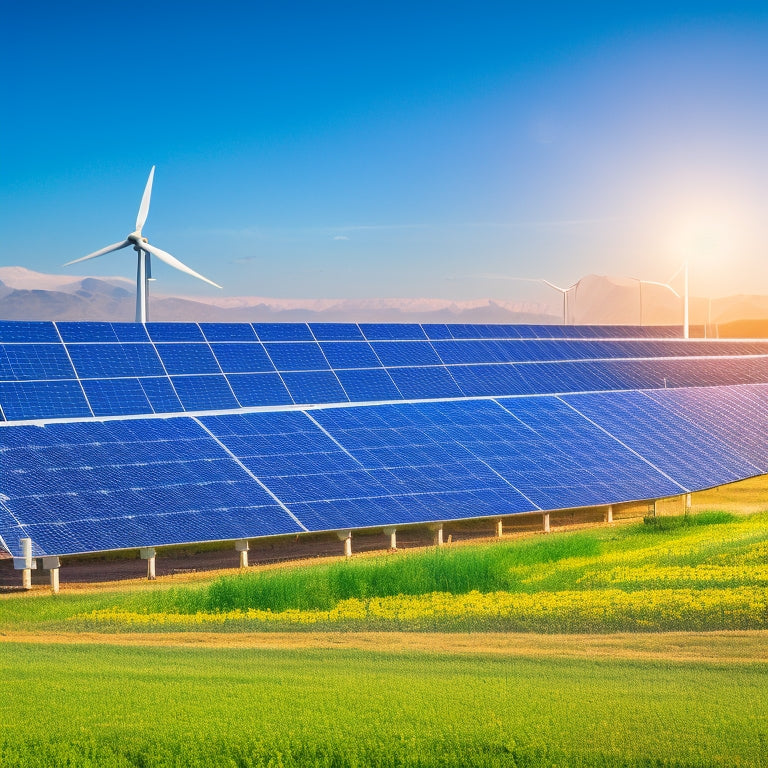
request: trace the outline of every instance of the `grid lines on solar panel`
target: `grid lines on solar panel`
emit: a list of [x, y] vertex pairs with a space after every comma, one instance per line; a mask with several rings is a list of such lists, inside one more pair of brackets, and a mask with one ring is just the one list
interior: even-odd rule
[[740, 456], [753, 465], [756, 472], [768, 473], [768, 416], [766, 410], [757, 400], [753, 388], [741, 386], [701, 388], [649, 391], [642, 393], [647, 397], [727, 444], [734, 455]]
[[[554, 397], [533, 398], [497, 399], [498, 404], [531, 433], [535, 434], [547, 447], [544, 455], [538, 454], [536, 461], [539, 471], [531, 470], [524, 479], [517, 479], [524, 491], [545, 508], [549, 509], [608, 504], [619, 498], [628, 501], [682, 494], [682, 488], [637, 455], [606, 434]], [[509, 463], [504, 454], [490, 460], [493, 466], [503, 473], [510, 471], [515, 478], [535, 453], [530, 449], [522, 459]]]
[[[321, 417], [331, 437], [320, 430], [303, 413], [230, 415], [200, 418], [206, 427], [309, 527], [316, 530], [363, 526], [386, 520], [403, 523], [466, 516], [470, 498], [489, 509], [506, 510], [510, 513], [530, 509], [530, 505], [499, 478], [457, 446], [452, 447], [461, 454], [462, 462], [443, 450], [445, 461], [441, 464], [435, 461], [436, 446], [429, 440], [432, 454], [419, 453], [418, 438], [412, 434], [389, 435], [386, 440], [397, 442], [400, 453], [397, 462], [391, 465], [364, 463], [368, 454], [347, 447], [342, 441], [353, 438], [345, 434], [338, 440], [331, 411], [337, 415], [346, 408], [326, 411], [312, 411], [312, 418]], [[376, 446], [376, 431], [366, 430], [360, 438], [369, 449]], [[376, 409], [367, 409], [368, 418], [375, 419], [379, 416]], [[417, 454], [424, 458], [421, 466], [411, 461]]]
[[301, 528], [190, 418], [50, 424], [45, 427], [15, 427], [13, 441], [3, 441], [0, 456], [3, 476], [8, 477], [7, 507], [45, 551], [61, 554], [88, 551], [299, 532]]
[[664, 408], [641, 393], [632, 391], [589, 394], [563, 395], [563, 400], [626, 445], [643, 456], [687, 489], [707, 488], [751, 476], [755, 468], [741, 457], [733, 454], [728, 445], [717, 436], [708, 434], [699, 427]]

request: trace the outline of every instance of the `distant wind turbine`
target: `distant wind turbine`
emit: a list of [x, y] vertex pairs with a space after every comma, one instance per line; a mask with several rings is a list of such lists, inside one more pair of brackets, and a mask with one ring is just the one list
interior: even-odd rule
[[132, 246], [138, 255], [137, 273], [136, 322], [145, 323], [149, 320], [148, 307], [149, 280], [151, 280], [151, 267], [150, 254], [155, 256], [166, 264], [201, 280], [217, 288], [222, 287], [196, 272], [168, 253], [148, 243], [147, 239], [142, 236], [142, 229], [147, 218], [150, 202], [155, 166], [150, 171], [136, 220], [135, 230], [123, 241], [108, 246], [90, 254], [63, 264], [67, 266], [101, 256], [111, 252]]
[[563, 298], [563, 325], [567, 325], [568, 313], [568, 291], [574, 287], [574, 284], [568, 288], [563, 288], [543, 278], [539, 281], [561, 293]]

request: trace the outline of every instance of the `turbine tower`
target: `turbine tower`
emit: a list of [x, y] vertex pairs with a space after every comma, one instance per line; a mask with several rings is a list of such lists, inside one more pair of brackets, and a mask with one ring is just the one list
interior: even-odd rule
[[141, 201], [136, 221], [135, 230], [123, 241], [108, 246], [90, 254], [63, 264], [67, 266], [104, 255], [108, 253], [132, 246], [138, 255], [137, 271], [136, 322], [145, 323], [149, 320], [148, 304], [149, 284], [151, 277], [151, 255], [155, 256], [166, 264], [201, 280], [217, 288], [221, 286], [196, 272], [168, 253], [150, 244], [146, 238], [142, 236], [142, 230], [148, 214], [152, 188], [155, 166], [153, 166], [150, 172]]

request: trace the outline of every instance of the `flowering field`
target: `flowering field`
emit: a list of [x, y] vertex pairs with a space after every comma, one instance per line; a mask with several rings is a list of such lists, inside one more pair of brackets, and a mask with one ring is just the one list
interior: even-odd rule
[[307, 627], [318, 628], [478, 631], [586, 632], [768, 629], [768, 517], [761, 515], [739, 518], [722, 515], [701, 515], [687, 522], [660, 526], [636, 525], [620, 529], [604, 529], [488, 545], [440, 550], [291, 570], [226, 576], [207, 586], [151, 593], [72, 616], [72, 621], [108, 628], [164, 629], [185, 627], [282, 629]]
[[0, 599], [0, 765], [4, 768], [182, 766], [378, 768], [555, 768], [768, 768], [768, 692], [765, 643], [767, 623], [768, 514], [739, 517], [715, 514], [527, 538], [244, 573], [177, 586], [164, 582], [48, 596], [42, 592]]

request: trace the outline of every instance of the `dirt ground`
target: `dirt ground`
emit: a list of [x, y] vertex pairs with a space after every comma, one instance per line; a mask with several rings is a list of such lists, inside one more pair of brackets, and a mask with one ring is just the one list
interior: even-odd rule
[[625, 633], [606, 635], [553, 635], [509, 633], [320, 632], [261, 632], [216, 633], [196, 632], [172, 633], [114, 633], [72, 632], [40, 633], [9, 631], [0, 632], [0, 642], [15, 642], [49, 644], [103, 644], [125, 646], [270, 649], [281, 650], [303, 649], [356, 650], [391, 653], [427, 652], [431, 653], [560, 658], [605, 659], [694, 663], [768, 663], [768, 630], [691, 633], [684, 632], [643, 634]]

